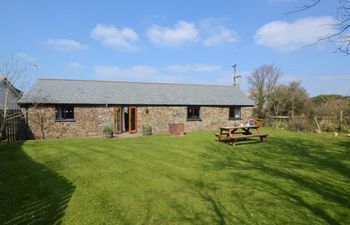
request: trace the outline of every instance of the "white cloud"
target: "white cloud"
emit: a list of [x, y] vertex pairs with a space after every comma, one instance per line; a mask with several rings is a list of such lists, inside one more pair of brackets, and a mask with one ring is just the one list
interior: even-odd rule
[[285, 51], [292, 51], [307, 45], [315, 43], [318, 40], [323, 37], [325, 37], [336, 32], [335, 23], [336, 25], [336, 20], [331, 17], [325, 16], [323, 17], [310, 17], [302, 19], [297, 20], [293, 22], [279, 21], [275, 21], [268, 23], [263, 26], [256, 32], [255, 39], [256, 44], [265, 46]]
[[182, 21], [178, 21], [174, 27], [162, 27], [157, 25], [153, 25], [147, 29], [147, 35], [150, 41], [157, 46], [162, 47], [166, 46], [169, 47], [176, 47], [190, 43], [197, 42], [199, 39], [199, 33], [195, 24], [190, 22]]
[[95, 28], [92, 30], [90, 35], [93, 39], [100, 40], [103, 45], [107, 47], [111, 47], [115, 49], [121, 50], [132, 51], [137, 50], [135, 43], [139, 41], [139, 37], [137, 33], [133, 30], [130, 28], [125, 27], [123, 28], [118, 28], [112, 25], [97, 24]]
[[133, 78], [142, 77], [153, 74], [157, 73], [157, 69], [153, 67], [142, 65], [136, 65], [130, 68], [122, 68], [115, 66], [96, 66], [94, 69], [96, 74], [102, 76], [113, 77], [117, 78], [124, 77], [129, 77]]
[[220, 70], [221, 68], [222, 67], [218, 65], [200, 64], [196, 64], [190, 65], [192, 64], [187, 64], [185, 65], [172, 65], [167, 67], [166, 70], [173, 72], [181, 73], [192, 72], [196, 72], [194, 73], [201, 72], [215, 72]]
[[[201, 76], [205, 73], [209, 72], [213, 73], [210, 75], [211, 79], [216, 76], [221, 70], [221, 66], [217, 65], [200, 64], [174, 65], [163, 67], [155, 67], [144, 65], [137, 65], [127, 68], [123, 68], [116, 66], [98, 66], [94, 67], [95, 75], [103, 79], [104, 79], [131, 81], [158, 82], [167, 82], [174, 83], [172, 82], [183, 83], [212, 83], [212, 81], [208, 80], [208, 76]], [[187, 72], [192, 72], [191, 76], [188, 75]]]
[[23, 60], [29, 63], [34, 63], [35, 59], [32, 57], [22, 52], [19, 52], [15, 54], [15, 57], [20, 60]]
[[183, 81], [183, 77], [176, 75], [177, 76], [172, 75], [160, 74], [158, 69], [154, 67], [143, 65], [136, 65], [129, 68], [121, 68], [117, 66], [96, 66], [94, 69], [96, 75], [104, 79], [121, 80], [127, 81], [160, 82], [174, 83]]
[[221, 20], [219, 19], [205, 19], [207, 20], [203, 20], [200, 24], [200, 28], [203, 38], [202, 43], [206, 46], [211, 46], [225, 44], [232, 45], [238, 42], [238, 36], [233, 30], [226, 27], [221, 24]]
[[50, 39], [46, 41], [46, 43], [55, 49], [62, 51], [73, 51], [82, 50], [87, 48], [87, 46], [77, 41], [69, 39]]
[[147, 29], [147, 35], [150, 41], [154, 44], [159, 47], [177, 47], [188, 44], [197, 42], [202, 44], [205, 46], [212, 46], [225, 44], [231, 45], [235, 44], [238, 40], [238, 36], [233, 30], [228, 28], [222, 24], [222, 19], [218, 18], [212, 18], [203, 20], [196, 24], [191, 22], [183, 21], [179, 21], [172, 27], [164, 27], [156, 25], [153, 25]]
[[71, 62], [67, 64], [67, 67], [74, 72], [80, 73], [81, 72], [84, 70], [84, 66], [81, 64], [77, 62]]
[[207, 46], [210, 46], [222, 44], [227, 44], [231, 45], [235, 44], [238, 40], [237, 36], [234, 31], [231, 30], [223, 26], [219, 26], [218, 28], [217, 26], [207, 38], [203, 40], [203, 44]]

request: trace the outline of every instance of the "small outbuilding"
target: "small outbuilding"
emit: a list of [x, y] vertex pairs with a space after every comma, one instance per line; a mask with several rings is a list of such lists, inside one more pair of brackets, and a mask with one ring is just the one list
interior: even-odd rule
[[18, 106], [17, 102], [21, 97], [23, 92], [13, 86], [8, 80], [7, 78], [0, 76], [0, 110], [4, 110], [5, 106], [7, 110], [16, 110], [20, 109], [19, 104]]

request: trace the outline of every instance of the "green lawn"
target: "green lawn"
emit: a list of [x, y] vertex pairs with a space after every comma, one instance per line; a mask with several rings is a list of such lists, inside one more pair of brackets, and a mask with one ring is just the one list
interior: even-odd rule
[[0, 224], [51, 224], [55, 223], [72, 224], [245, 224], [350, 224], [350, 138], [264, 129], [270, 135], [264, 143], [238, 144], [235, 148], [224, 143], [215, 142], [213, 132], [203, 132], [189, 133], [183, 137], [169, 137], [165, 135], [127, 139], [84, 139], [31, 141], [0, 146]]

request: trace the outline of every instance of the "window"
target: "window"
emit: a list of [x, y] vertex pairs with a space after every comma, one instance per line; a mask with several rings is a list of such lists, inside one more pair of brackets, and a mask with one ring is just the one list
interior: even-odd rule
[[72, 106], [57, 106], [56, 109], [56, 120], [59, 121], [65, 121], [70, 120], [70, 121], [74, 120], [74, 107]]
[[198, 106], [191, 106], [187, 107], [187, 120], [200, 120], [200, 107]]
[[229, 119], [233, 120], [237, 120], [241, 119], [241, 107], [230, 107], [229, 110]]

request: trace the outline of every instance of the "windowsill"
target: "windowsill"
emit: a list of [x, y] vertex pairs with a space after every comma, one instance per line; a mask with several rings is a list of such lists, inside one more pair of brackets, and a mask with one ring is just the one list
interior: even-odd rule
[[75, 122], [75, 119], [56, 119], [55, 122]]
[[192, 118], [187, 118], [187, 121], [203, 121], [199, 118], [195, 119], [196, 118], [190, 119]]
[[227, 120], [242, 120], [242, 118], [230, 118]]

